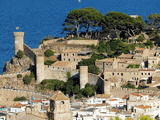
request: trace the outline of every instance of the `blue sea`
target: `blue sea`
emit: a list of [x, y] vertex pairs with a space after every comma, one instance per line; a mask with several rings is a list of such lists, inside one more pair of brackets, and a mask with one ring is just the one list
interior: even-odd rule
[[[61, 34], [62, 30], [62, 25], [67, 15], [70, 11], [74, 9], [78, 9], [88, 7], [93, 7], [98, 10], [104, 15], [110, 11], [116, 11], [125, 13], [131, 15], [140, 15], [142, 16], [144, 20], [148, 18], [145, 17], [152, 13], [160, 13], [160, 1], [158, 0], [81, 0], [81, 2], [77, 0], [0, 0], [0, 55], [0, 74], [6, 61], [8, 61], [12, 58], [14, 54], [13, 33], [13, 32], [17, 31], [21, 31], [25, 32], [25, 43], [31, 47], [32, 48], [37, 48], [39, 44], [39, 41], [43, 39], [45, 36], [49, 35], [53, 36], [62, 37], [65, 35]], [[19, 26], [19, 30], [14, 29]]]

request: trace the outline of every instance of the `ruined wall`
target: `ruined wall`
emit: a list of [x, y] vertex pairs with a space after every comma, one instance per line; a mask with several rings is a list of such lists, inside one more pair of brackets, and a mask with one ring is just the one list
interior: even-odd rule
[[56, 79], [61, 80], [66, 82], [68, 78], [67, 77], [67, 72], [71, 72], [71, 76], [74, 77], [76, 76], [77, 77], [79, 73], [79, 71], [77, 70], [68, 71], [64, 70], [54, 70], [53, 68], [46, 65], [45, 64], [45, 68], [43, 69], [45, 69], [44, 74], [44, 79]]
[[67, 41], [67, 44], [82, 45], [95, 45], [95, 47], [98, 43], [98, 40], [71, 40]]
[[33, 96], [36, 98], [40, 98], [40, 99], [44, 98], [48, 98], [51, 97], [47, 95], [43, 95], [42, 93], [30, 91], [23, 90], [17, 89], [6, 89], [0, 88], [0, 100], [6, 102], [4, 101], [8, 102], [6, 101], [11, 101], [16, 97], [22, 97], [23, 96], [29, 99], [32, 95]]
[[25, 55], [29, 57], [33, 62], [35, 65], [36, 55], [30, 47], [25, 44], [24, 45], [24, 51]]
[[104, 79], [101, 77], [97, 75], [90, 73], [88, 75], [88, 83], [95, 85], [98, 85], [98, 90], [100, 93], [104, 93]]

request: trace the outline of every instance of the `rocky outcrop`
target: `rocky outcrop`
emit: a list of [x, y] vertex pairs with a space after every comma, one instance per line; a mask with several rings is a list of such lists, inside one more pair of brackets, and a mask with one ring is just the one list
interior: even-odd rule
[[6, 63], [4, 67], [3, 74], [9, 74], [16, 73], [25, 72], [25, 71], [34, 69], [34, 64], [30, 58], [25, 56], [24, 57], [20, 59], [20, 58], [13, 57], [11, 60]]

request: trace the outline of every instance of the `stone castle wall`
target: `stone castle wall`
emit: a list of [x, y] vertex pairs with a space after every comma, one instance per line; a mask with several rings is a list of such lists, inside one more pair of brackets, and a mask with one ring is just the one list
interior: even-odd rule
[[24, 51], [25, 55], [29, 57], [33, 62], [35, 64], [36, 59], [36, 55], [30, 47], [25, 44], [24, 45]]
[[32, 97], [30, 96], [35, 96], [33, 97], [41, 99], [44, 98], [49, 98], [50, 96], [42, 94], [42, 93], [30, 91], [23, 90], [17, 89], [5, 89], [1, 88], [0, 91], [0, 100], [3, 101], [7, 101], [5, 102], [10, 101], [11, 101], [16, 97], [22, 97], [23, 96], [29, 99]]
[[[55, 70], [46, 65], [45, 64], [45, 68], [43, 69], [45, 69], [44, 74], [44, 78], [47, 79], [56, 79], [61, 80], [66, 82], [68, 78], [67, 77], [67, 71], [68, 73], [70, 71], [63, 70]], [[71, 76], [73, 77], [77, 77], [79, 73], [79, 71], [77, 70], [73, 70], [71, 71], [70, 72], [71, 72]]]
[[70, 40], [66, 42], [68, 43], [67, 44], [80, 45], [95, 45], [95, 47], [98, 43], [98, 40]]
[[98, 85], [98, 89], [99, 89], [101, 93], [104, 93], [104, 79], [101, 77], [97, 75], [90, 73], [88, 75], [89, 80], [88, 78], [88, 83], [95, 85]]

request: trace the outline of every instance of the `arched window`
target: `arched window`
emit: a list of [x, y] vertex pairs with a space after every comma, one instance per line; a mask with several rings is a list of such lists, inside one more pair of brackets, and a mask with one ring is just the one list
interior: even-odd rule
[[64, 104], [64, 101], [61, 101], [60, 104]]

